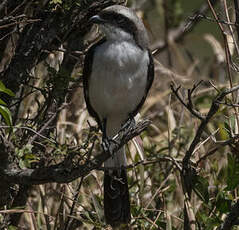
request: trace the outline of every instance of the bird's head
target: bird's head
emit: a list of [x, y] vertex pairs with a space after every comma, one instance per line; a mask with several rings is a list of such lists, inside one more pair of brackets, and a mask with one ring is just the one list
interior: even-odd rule
[[133, 41], [143, 49], [148, 47], [148, 37], [147, 32], [142, 22], [135, 13], [134, 11], [126, 7], [119, 5], [115, 5], [106, 8], [96, 15], [90, 18], [90, 22], [98, 24], [100, 29], [105, 35], [107, 40], [115, 40], [115, 41], [119, 40], [121, 41], [126, 40]]

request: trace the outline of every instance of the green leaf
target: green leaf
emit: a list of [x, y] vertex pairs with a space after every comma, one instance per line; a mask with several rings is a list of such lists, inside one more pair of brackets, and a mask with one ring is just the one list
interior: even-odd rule
[[10, 96], [14, 97], [15, 95], [10, 89], [6, 88], [4, 84], [3, 85], [2, 81], [0, 81], [0, 92], [2, 92], [8, 94]]
[[230, 210], [232, 201], [227, 197], [225, 192], [223, 191], [222, 191], [218, 193], [216, 199], [216, 204], [217, 210], [221, 212], [222, 213], [228, 213]]
[[26, 167], [25, 161], [22, 159], [20, 159], [19, 162], [19, 166], [21, 169], [25, 169]]
[[199, 229], [207, 230], [211, 230], [215, 229], [215, 227], [220, 225], [221, 224], [220, 219], [216, 216], [212, 215], [211, 218], [206, 211], [202, 209], [203, 210], [198, 211], [196, 215], [197, 217], [197, 222], [200, 223], [201, 228]]
[[53, 0], [49, 3], [52, 4], [62, 4], [62, 0]]
[[0, 105], [0, 113], [4, 119], [5, 123], [9, 126], [12, 126], [12, 118], [10, 110], [5, 106], [4, 105]]
[[214, 228], [220, 225], [220, 224], [219, 220], [217, 218], [213, 217], [207, 217], [206, 223], [205, 230], [211, 230], [216, 229]]
[[226, 140], [230, 138], [231, 136], [230, 129], [228, 129], [228, 127], [226, 123], [222, 124], [224, 123], [218, 123], [219, 131], [220, 139], [222, 140]]
[[209, 201], [209, 195], [208, 190], [209, 184], [207, 179], [200, 176], [197, 176], [195, 181], [194, 184], [194, 189], [193, 187], [194, 192], [198, 195], [200, 199], [204, 201], [206, 203], [210, 202]]
[[7, 105], [1, 98], [0, 100], [0, 104], [3, 105]]

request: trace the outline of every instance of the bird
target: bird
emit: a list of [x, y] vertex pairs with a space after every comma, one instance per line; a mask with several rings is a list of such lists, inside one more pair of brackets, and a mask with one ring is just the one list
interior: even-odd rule
[[[107, 144], [127, 123], [134, 124], [134, 118], [144, 103], [154, 78], [154, 64], [152, 55], [149, 49], [149, 40], [147, 32], [142, 21], [133, 10], [125, 6], [119, 5], [113, 5], [104, 9], [89, 19], [90, 23], [97, 24], [104, 37], [89, 48], [85, 56], [83, 70], [83, 83], [84, 95], [88, 112], [96, 121], [102, 132], [102, 141]], [[129, 191], [126, 171], [127, 161], [124, 146], [104, 162], [104, 214], [106, 223], [113, 227], [124, 225], [128, 225], [131, 219]]]

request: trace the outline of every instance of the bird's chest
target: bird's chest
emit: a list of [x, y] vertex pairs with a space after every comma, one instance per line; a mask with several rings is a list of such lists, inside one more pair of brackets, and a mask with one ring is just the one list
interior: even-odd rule
[[92, 67], [92, 72], [89, 84], [89, 95], [92, 106], [102, 119], [103, 118], [112, 115], [116, 115], [125, 114], [125, 116], [134, 110], [134, 109], [139, 103], [144, 95], [146, 85], [147, 75], [148, 56], [142, 51], [133, 46], [126, 44], [114, 45], [116, 44], [106, 44], [96, 50]]

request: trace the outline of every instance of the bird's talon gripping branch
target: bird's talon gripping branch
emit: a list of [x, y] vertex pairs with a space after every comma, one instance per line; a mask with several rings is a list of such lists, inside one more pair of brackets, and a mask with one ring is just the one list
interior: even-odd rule
[[114, 154], [113, 149], [114, 145], [119, 145], [119, 143], [115, 140], [108, 138], [104, 138], [102, 141], [102, 147], [105, 153], [110, 153], [111, 156], [115, 155]]
[[102, 141], [102, 147], [105, 153], [110, 153], [111, 156], [112, 154], [112, 152], [110, 150], [110, 143], [108, 138], [104, 138]]
[[129, 118], [122, 126], [119, 132], [120, 133], [121, 133], [125, 132], [134, 128], [136, 124], [134, 118]]

